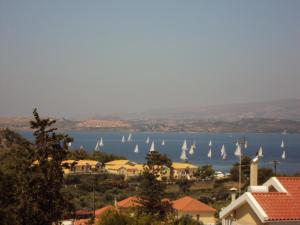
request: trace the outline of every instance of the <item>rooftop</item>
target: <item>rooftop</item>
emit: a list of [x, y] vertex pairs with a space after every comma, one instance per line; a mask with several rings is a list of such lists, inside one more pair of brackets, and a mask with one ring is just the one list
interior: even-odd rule
[[189, 196], [185, 196], [185, 197], [179, 199], [172, 202], [173, 204], [173, 208], [177, 210], [177, 211], [186, 212], [215, 212], [215, 209], [205, 204], [200, 201]]

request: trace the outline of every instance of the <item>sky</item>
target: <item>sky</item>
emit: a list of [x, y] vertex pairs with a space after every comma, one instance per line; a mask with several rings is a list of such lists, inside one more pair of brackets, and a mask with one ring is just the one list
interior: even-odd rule
[[118, 115], [168, 108], [186, 108], [199, 106], [262, 101], [291, 98], [298, 98], [300, 94], [300, 1], [294, 0], [262, 0], [186, 1], [164, 0], [138, 1], [102, 1], [52, 0], [46, 1], [0, 0], [0, 116], [30, 116], [33, 108], [37, 107], [41, 113], [51, 116], [72, 118], [84, 115]]

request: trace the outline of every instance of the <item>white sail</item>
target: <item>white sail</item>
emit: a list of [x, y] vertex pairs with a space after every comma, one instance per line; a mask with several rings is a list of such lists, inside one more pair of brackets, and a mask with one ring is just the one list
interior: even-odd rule
[[102, 136], [100, 140], [99, 146], [102, 147], [104, 146]]
[[150, 139], [151, 138], [147, 137], [146, 142], [148, 145], [150, 143]]
[[138, 153], [139, 152], [138, 145], [137, 143], [134, 150], [134, 153]]
[[181, 149], [187, 151], [188, 149], [186, 140], [184, 140], [183, 144]]
[[72, 142], [68, 142], [67, 145], [69, 147], [71, 147], [72, 146]]
[[223, 144], [220, 151], [221, 151], [221, 156], [223, 156], [226, 152], [225, 145]]
[[284, 161], [286, 158], [285, 150], [283, 150], [281, 157]]
[[165, 142], [163, 138], [161, 145], [164, 146], [165, 146]]
[[132, 140], [132, 133], [129, 133], [127, 140], [127, 142], [131, 142]]
[[263, 149], [261, 145], [258, 152], [258, 156], [260, 157], [263, 157]]
[[194, 148], [192, 144], [189, 150], [189, 154], [192, 155], [194, 154]]
[[99, 140], [98, 140], [94, 149], [95, 151], [99, 151], [100, 149], [100, 145], [99, 147], [100, 143], [99, 145]]
[[182, 152], [180, 158], [181, 160], [186, 161], [188, 160], [188, 157], [186, 155], [186, 150], [184, 149], [182, 149]]
[[235, 144], [237, 147], [239, 144], [238, 140]]
[[123, 136], [121, 142], [124, 143], [125, 143], [125, 136]]
[[226, 150], [222, 156], [222, 159], [225, 160], [227, 159], [227, 155]]
[[282, 139], [281, 146], [280, 146], [282, 149], [285, 148], [285, 144], [283, 140]]
[[207, 156], [209, 157], [207, 158], [210, 158], [212, 157], [212, 150], [210, 148]]
[[212, 147], [212, 141], [210, 139], [208, 146], [211, 147]]
[[248, 141], [246, 140], [244, 144], [244, 148], [247, 149], [248, 147]]
[[155, 151], [154, 141], [152, 141], [151, 146], [149, 151], [151, 152]]
[[234, 154], [236, 156], [241, 156], [241, 149], [239, 144], [238, 144]]
[[82, 144], [80, 147], [80, 150], [83, 150], [84, 148]]

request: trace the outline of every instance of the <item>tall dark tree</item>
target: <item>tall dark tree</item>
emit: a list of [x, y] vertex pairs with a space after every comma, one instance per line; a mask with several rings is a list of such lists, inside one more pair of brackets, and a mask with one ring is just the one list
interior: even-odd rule
[[34, 180], [33, 187], [35, 192], [36, 206], [40, 211], [39, 215], [40, 224], [50, 224], [58, 221], [64, 216], [65, 210], [69, 208], [69, 204], [63, 196], [61, 192], [63, 185], [63, 173], [62, 162], [65, 158], [67, 154], [67, 144], [73, 140], [68, 135], [58, 134], [55, 133], [56, 128], [51, 127], [57, 121], [50, 119], [41, 119], [36, 109], [33, 110], [34, 120], [30, 122], [31, 127], [34, 131], [35, 141], [35, 161], [33, 165], [36, 175], [36, 179]]
[[139, 214], [150, 215], [154, 217], [164, 219], [170, 213], [172, 209], [171, 205], [168, 201], [164, 201], [166, 184], [162, 180], [161, 182], [161, 178], [166, 172], [166, 167], [169, 163], [170, 160], [166, 160], [162, 158], [161, 154], [157, 151], [152, 151], [147, 154], [146, 161], [143, 172], [140, 187], [139, 196], [138, 194], [139, 199], [140, 207], [138, 207]]

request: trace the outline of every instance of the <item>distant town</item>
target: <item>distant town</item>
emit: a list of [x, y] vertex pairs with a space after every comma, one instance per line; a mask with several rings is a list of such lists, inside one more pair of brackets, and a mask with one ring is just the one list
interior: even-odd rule
[[[149, 119], [133, 120], [111, 119], [90, 119], [77, 121], [66, 119], [57, 119], [57, 127], [61, 130], [76, 130], [80, 131], [97, 130], [111, 130], [118, 131], [127, 130], [141, 132], [145, 131], [150, 132], [209, 132], [213, 133], [224, 132], [259, 132], [263, 133], [272, 132], [282, 132], [284, 128], [289, 133], [295, 133], [300, 132], [300, 121], [297, 121], [282, 119], [252, 118], [246, 118], [244, 119], [239, 119], [234, 121], [216, 120], [208, 120], [186, 119], [182, 120], [170, 119]], [[29, 118], [23, 117], [2, 117], [0, 120], [0, 128], [8, 128], [16, 130], [29, 130]]]

